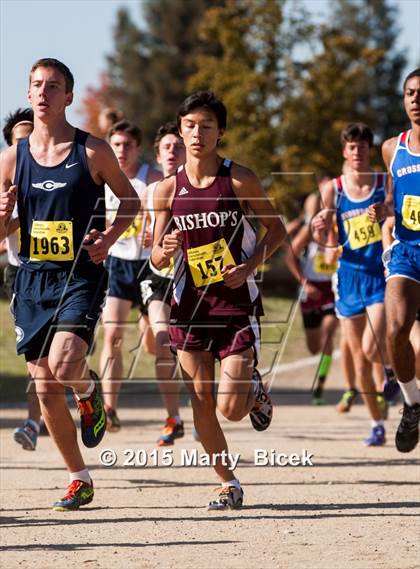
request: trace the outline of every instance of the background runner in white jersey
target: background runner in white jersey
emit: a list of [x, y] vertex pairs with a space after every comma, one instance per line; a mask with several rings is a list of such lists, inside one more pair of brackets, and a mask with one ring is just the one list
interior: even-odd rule
[[[155, 371], [163, 403], [167, 412], [167, 417], [161, 434], [157, 441], [159, 446], [166, 446], [174, 444], [175, 439], [180, 438], [184, 435], [184, 426], [180, 416], [179, 401], [180, 382], [176, 376], [176, 359], [169, 348], [169, 322], [173, 283], [172, 279], [173, 273], [171, 265], [160, 271], [150, 262], [150, 267], [153, 272], [151, 278], [149, 296], [144, 299], [148, 312], [150, 324], [155, 338], [156, 350]], [[177, 167], [185, 163], [185, 147], [175, 122], [169, 122], [159, 127], [155, 140], [156, 160], [161, 166], [165, 177], [172, 175], [176, 172]], [[141, 197], [142, 201], [147, 204], [147, 213], [153, 233], [155, 222], [153, 198], [158, 183], [153, 183], [146, 188]]]
[[[109, 254], [111, 256], [126, 260], [144, 260], [149, 258], [151, 253], [151, 245], [145, 246], [143, 237], [146, 229], [146, 223], [144, 223], [144, 215], [140, 215], [117, 241], [111, 248]], [[129, 179], [140, 199], [148, 183], [148, 176], [151, 169], [148, 164], [142, 164], [139, 168], [135, 176]], [[105, 199], [107, 215], [107, 219], [111, 224], [119, 205], [119, 200], [112, 192], [108, 186], [105, 186]]]
[[[108, 428], [111, 432], [119, 430], [120, 424], [116, 411], [121, 383], [123, 376], [122, 341], [130, 310], [134, 306], [139, 305], [143, 314], [139, 321], [140, 332], [143, 338], [146, 336], [153, 340], [153, 335], [145, 315], [146, 310], [142, 301], [142, 291], [150, 286], [150, 274], [148, 259], [150, 253], [151, 233], [147, 225], [143, 207], [131, 224], [110, 250], [106, 263], [109, 274], [108, 293], [105, 307], [103, 312], [104, 342], [101, 358], [101, 371]], [[161, 174], [146, 164], [141, 164], [140, 154], [141, 150], [141, 129], [125, 120], [115, 123], [108, 133], [108, 138], [122, 170], [129, 179], [139, 198], [147, 185], [160, 179]], [[105, 199], [108, 223], [112, 223], [113, 218], [119, 205], [119, 199], [106, 187]], [[152, 351], [150, 340], [147, 351]]]

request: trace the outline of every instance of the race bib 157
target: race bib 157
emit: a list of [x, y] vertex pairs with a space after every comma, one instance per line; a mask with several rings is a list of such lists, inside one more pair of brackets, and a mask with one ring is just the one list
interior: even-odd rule
[[196, 287], [201, 287], [223, 281], [223, 277], [221, 271], [224, 265], [236, 265], [232, 255], [224, 238], [211, 243], [197, 247], [188, 249], [187, 254], [188, 262], [194, 282]]

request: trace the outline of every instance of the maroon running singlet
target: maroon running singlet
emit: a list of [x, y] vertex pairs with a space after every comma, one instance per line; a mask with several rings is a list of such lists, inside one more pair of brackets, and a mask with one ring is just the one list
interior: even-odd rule
[[175, 260], [174, 295], [172, 303], [171, 319], [173, 323], [207, 319], [216, 316], [259, 316], [263, 314], [260, 294], [252, 274], [240, 288], [230, 289], [225, 285], [221, 271], [223, 266], [242, 264], [253, 254], [256, 244], [256, 232], [242, 210], [231, 184], [231, 160], [223, 160], [213, 183], [205, 188], [196, 188], [189, 182], [184, 166], [179, 167], [176, 177], [176, 190], [171, 209], [173, 225], [182, 232], [183, 242], [182, 254]]

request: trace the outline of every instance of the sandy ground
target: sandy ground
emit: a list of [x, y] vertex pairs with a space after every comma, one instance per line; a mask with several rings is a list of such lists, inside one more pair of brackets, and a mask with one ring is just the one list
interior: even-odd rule
[[[339, 370], [335, 362], [328, 394], [329, 406], [311, 407], [307, 393], [294, 391], [294, 386], [304, 387], [310, 383], [310, 370], [293, 371], [274, 385], [284, 391], [276, 395], [275, 419], [266, 434], [253, 431], [247, 418], [240, 423], [224, 423], [231, 451], [240, 453], [241, 457], [237, 472], [245, 491], [245, 505], [241, 511], [209, 512], [205, 507], [217, 483], [211, 468], [180, 466], [181, 449], [201, 449], [191, 436], [192, 424], [190, 407], [183, 408], [187, 436], [172, 447], [174, 462], [173, 467], [153, 466], [152, 450], [164, 416], [156, 398], [138, 396], [139, 407], [134, 395], [120, 413], [125, 426], [118, 434], [107, 434], [101, 447], [84, 451], [95, 485], [95, 500], [78, 512], [60, 513], [51, 511], [52, 502], [63, 495], [67, 480], [58, 455], [49, 437], [41, 437], [36, 452], [24, 452], [12, 439], [12, 430], [25, 416], [24, 406], [1, 410], [1, 482], [2, 528], [1, 565], [10, 568], [19, 567], [60, 568], [76, 566], [98, 568], [215, 568], [360, 569], [412, 569], [419, 566], [419, 449], [408, 455], [401, 455], [394, 448], [394, 431], [399, 420], [398, 407], [391, 409], [387, 425], [389, 442], [382, 448], [365, 448], [361, 442], [370, 429], [364, 408], [359, 404], [346, 416], [337, 415], [333, 406], [340, 389]], [[300, 454], [304, 448], [313, 455], [313, 467], [254, 466], [254, 452], [257, 448]], [[123, 466], [124, 448], [148, 450], [149, 465], [143, 468]], [[99, 452], [106, 447], [115, 450], [119, 458], [115, 467], [107, 468], [99, 464]]]

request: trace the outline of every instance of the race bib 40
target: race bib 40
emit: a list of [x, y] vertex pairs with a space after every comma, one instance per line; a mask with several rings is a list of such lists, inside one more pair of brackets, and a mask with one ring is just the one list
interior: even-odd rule
[[415, 231], [420, 231], [420, 196], [405, 195], [404, 197], [402, 209], [402, 222], [403, 226], [410, 230]]

